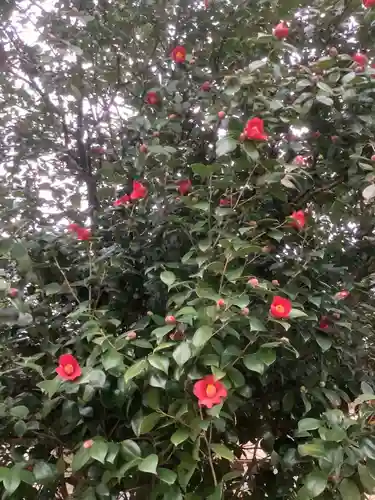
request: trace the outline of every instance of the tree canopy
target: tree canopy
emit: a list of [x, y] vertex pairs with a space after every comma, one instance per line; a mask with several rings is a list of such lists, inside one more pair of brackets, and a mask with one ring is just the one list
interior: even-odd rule
[[375, 118], [374, 2], [226, 0], [96, 0], [8, 0], [0, 5], [0, 177], [1, 240], [0, 313], [0, 433], [1, 437], [0, 492], [3, 499], [262, 500], [362, 500], [375, 491], [374, 285], [375, 271]]

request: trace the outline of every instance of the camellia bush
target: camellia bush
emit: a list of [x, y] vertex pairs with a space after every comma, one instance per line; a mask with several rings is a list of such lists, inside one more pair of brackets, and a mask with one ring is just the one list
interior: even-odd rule
[[375, 1], [338, 2], [317, 0], [296, 2], [220, 0], [162, 2], [87, 0], [27, 1], [7, 1], [0, 5], [1, 181], [0, 373], [1, 499], [220, 500], [224, 499], [281, 500], [362, 500], [375, 491], [374, 285], [375, 281], [375, 54], [374, 49]]

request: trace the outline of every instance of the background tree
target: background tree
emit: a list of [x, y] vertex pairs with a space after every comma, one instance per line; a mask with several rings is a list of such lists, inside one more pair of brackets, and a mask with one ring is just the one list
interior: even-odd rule
[[163, 500], [234, 499], [362, 499], [375, 488], [375, 463], [373, 365], [374, 179], [374, 70], [371, 63], [374, 10], [355, 3], [301, 2], [144, 2], [72, 2], [9, 2], [0, 5], [1, 179], [1, 378], [0, 429], [2, 441], [0, 476], [2, 497], [16, 499], [50, 498]]

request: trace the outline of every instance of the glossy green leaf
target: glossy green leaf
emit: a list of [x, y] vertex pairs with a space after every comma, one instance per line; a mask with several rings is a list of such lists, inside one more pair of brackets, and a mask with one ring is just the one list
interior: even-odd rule
[[176, 446], [177, 446], [183, 442], [189, 437], [190, 433], [189, 429], [186, 427], [181, 427], [173, 433], [170, 439], [172, 443]]
[[199, 327], [194, 334], [192, 341], [193, 345], [197, 347], [200, 347], [206, 344], [213, 335], [214, 331], [212, 327], [205, 325], [200, 327]]
[[155, 454], [151, 454], [145, 458], [139, 463], [138, 468], [140, 471], [149, 473], [153, 474], [157, 474], [158, 456]]

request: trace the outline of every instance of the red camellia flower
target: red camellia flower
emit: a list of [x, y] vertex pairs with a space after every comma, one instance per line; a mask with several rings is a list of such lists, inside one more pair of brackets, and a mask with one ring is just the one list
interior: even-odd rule
[[178, 190], [181, 195], [185, 195], [186, 194], [191, 190], [192, 184], [190, 179], [185, 179], [187, 180], [182, 180], [177, 182], [178, 186]]
[[126, 194], [121, 197], [113, 202], [113, 206], [117, 207], [118, 206], [125, 205], [129, 203], [130, 203], [130, 196], [127, 194]]
[[287, 38], [287, 37], [289, 33], [289, 29], [286, 23], [284, 22], [280, 22], [282, 23], [277, 24], [274, 29], [273, 32], [274, 36], [280, 40], [280, 39]]
[[62, 378], [66, 380], [74, 380], [81, 375], [81, 369], [79, 364], [77, 360], [73, 355], [69, 354], [64, 354], [59, 357], [59, 365], [56, 369], [57, 374]]
[[9, 296], [13, 298], [17, 296], [18, 294], [18, 289], [16, 288], [10, 288], [8, 291]]
[[174, 62], [179, 63], [181, 63], [185, 61], [186, 57], [186, 49], [182, 46], [176, 46], [173, 50], [171, 54], [171, 56]]
[[147, 188], [141, 183], [137, 181], [133, 181], [133, 190], [131, 194], [130, 195], [130, 199], [133, 200], [145, 198], [147, 196], [148, 192]]
[[223, 207], [232, 206], [232, 199], [230, 198], [222, 198], [221, 200], [220, 198], [219, 205]]
[[353, 61], [360, 65], [360, 66], [364, 66], [368, 63], [368, 59], [366, 55], [361, 53], [357, 53], [352, 56]]
[[199, 406], [204, 406], [208, 408], [212, 408], [213, 406], [222, 402], [222, 399], [227, 397], [227, 390], [225, 386], [219, 381], [215, 380], [214, 375], [208, 375], [194, 384], [194, 390], [193, 388], [194, 395], [198, 398], [198, 402]]
[[103, 147], [99, 146], [95, 146], [91, 148], [92, 153], [99, 155], [101, 155], [105, 153], [105, 149]]
[[159, 102], [159, 98], [157, 93], [154, 91], [149, 91], [146, 96], [146, 102], [151, 105], [155, 105]]
[[87, 229], [81, 227], [76, 230], [77, 239], [82, 241], [86, 241], [91, 239], [92, 234], [90, 229]]
[[222, 299], [218, 299], [217, 301], [217, 305], [219, 308], [223, 308], [225, 307], [225, 303], [224, 299], [220, 298]]
[[325, 330], [329, 328], [329, 324], [328, 317], [326, 316], [322, 316], [320, 319], [319, 324], [319, 328]]
[[291, 219], [294, 219], [290, 222], [290, 226], [294, 227], [294, 228], [299, 230], [303, 228], [305, 225], [305, 215], [303, 210], [298, 210], [300, 211], [295, 211], [290, 215]]
[[375, 0], [363, 0], [363, 6], [366, 8], [370, 8], [375, 6]]
[[275, 318], [288, 318], [292, 308], [292, 304], [290, 300], [282, 297], [280, 296], [275, 296], [271, 304], [270, 309], [270, 314]]
[[88, 449], [92, 447], [94, 443], [95, 442], [92, 439], [84, 441], [83, 446], [86, 449]]
[[201, 90], [207, 92], [211, 90], [211, 83], [209, 81], [205, 81], [201, 86]]
[[259, 282], [257, 278], [255, 277], [248, 279], [248, 284], [249, 284], [254, 287], [255, 287], [259, 286]]
[[257, 117], [256, 117], [249, 120], [248, 121], [244, 130], [247, 139], [251, 140], [264, 141], [268, 139], [268, 136], [265, 134], [264, 129], [264, 123], [262, 119]]
[[172, 325], [176, 324], [176, 320], [175, 316], [171, 315], [169, 315], [165, 317], [165, 323], [168, 325]]
[[350, 292], [346, 290], [344, 290], [337, 292], [335, 295], [335, 299], [338, 300], [342, 300], [348, 297], [350, 293]]
[[90, 239], [92, 235], [90, 230], [82, 227], [75, 223], [71, 223], [73, 224], [69, 224], [68, 229], [70, 232], [74, 232], [76, 235], [78, 240], [82, 240], [83, 241], [88, 240]]
[[299, 166], [304, 166], [305, 164], [305, 160], [303, 156], [299, 155], [297, 155], [294, 159], [294, 163]]

